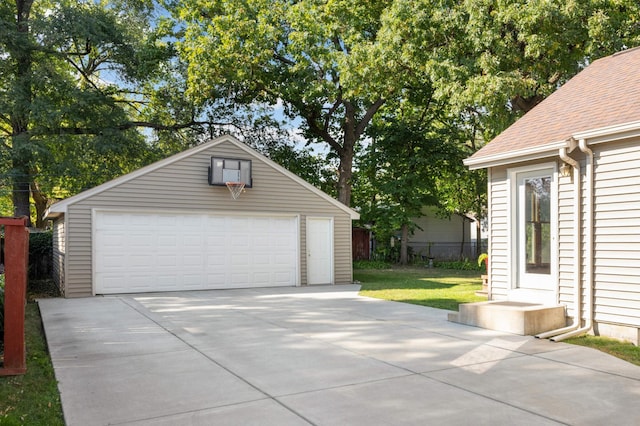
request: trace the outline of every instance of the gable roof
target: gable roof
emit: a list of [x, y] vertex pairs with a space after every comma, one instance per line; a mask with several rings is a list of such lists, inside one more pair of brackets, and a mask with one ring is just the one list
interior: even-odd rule
[[67, 208], [73, 204], [149, 173], [203, 151], [224, 143], [231, 143], [248, 154], [260, 160], [264, 163], [315, 194], [346, 213], [354, 220], [359, 219], [360, 214], [348, 207], [306, 181], [243, 143], [234, 137], [229, 135], [225, 135], [151, 164], [68, 198], [55, 203], [49, 207], [45, 214], [46, 219], [54, 218], [67, 212]]
[[580, 136], [613, 133], [618, 131], [640, 129], [640, 48], [633, 48], [595, 61], [570, 80], [490, 142], [463, 162], [471, 168], [481, 168], [535, 158], [542, 158], [555, 155], [560, 147], [568, 147], [569, 140]]

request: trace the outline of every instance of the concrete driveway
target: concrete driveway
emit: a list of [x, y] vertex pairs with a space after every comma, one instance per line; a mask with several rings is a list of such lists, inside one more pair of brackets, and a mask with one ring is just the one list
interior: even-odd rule
[[356, 286], [319, 287], [210, 291], [133, 295], [79, 299], [46, 299], [39, 302], [68, 425], [310, 425], [532, 424], [620, 425], [640, 423], [640, 368], [590, 349], [490, 331], [447, 322], [447, 311], [359, 297]]

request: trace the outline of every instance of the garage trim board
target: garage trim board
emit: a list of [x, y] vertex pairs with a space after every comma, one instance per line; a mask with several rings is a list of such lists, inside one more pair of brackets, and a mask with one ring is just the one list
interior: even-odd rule
[[288, 215], [227, 213], [162, 212], [143, 209], [126, 210], [118, 209], [92, 209], [93, 237], [93, 294], [105, 294], [257, 287], [296, 286], [300, 284], [299, 260], [299, 215]]

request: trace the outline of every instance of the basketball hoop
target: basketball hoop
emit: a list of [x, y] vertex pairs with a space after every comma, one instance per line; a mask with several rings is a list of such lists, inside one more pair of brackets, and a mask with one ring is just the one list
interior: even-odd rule
[[226, 182], [226, 185], [228, 189], [229, 189], [234, 200], [238, 198], [241, 192], [242, 193], [243, 191], [245, 186], [245, 182]]

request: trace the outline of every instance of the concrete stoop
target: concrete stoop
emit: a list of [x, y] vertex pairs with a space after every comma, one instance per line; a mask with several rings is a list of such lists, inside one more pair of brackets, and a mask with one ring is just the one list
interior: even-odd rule
[[461, 304], [458, 312], [448, 313], [448, 321], [494, 330], [521, 335], [534, 335], [544, 332], [564, 327], [566, 324], [565, 307], [558, 305], [545, 305], [505, 301], [490, 301], [484, 302]]

